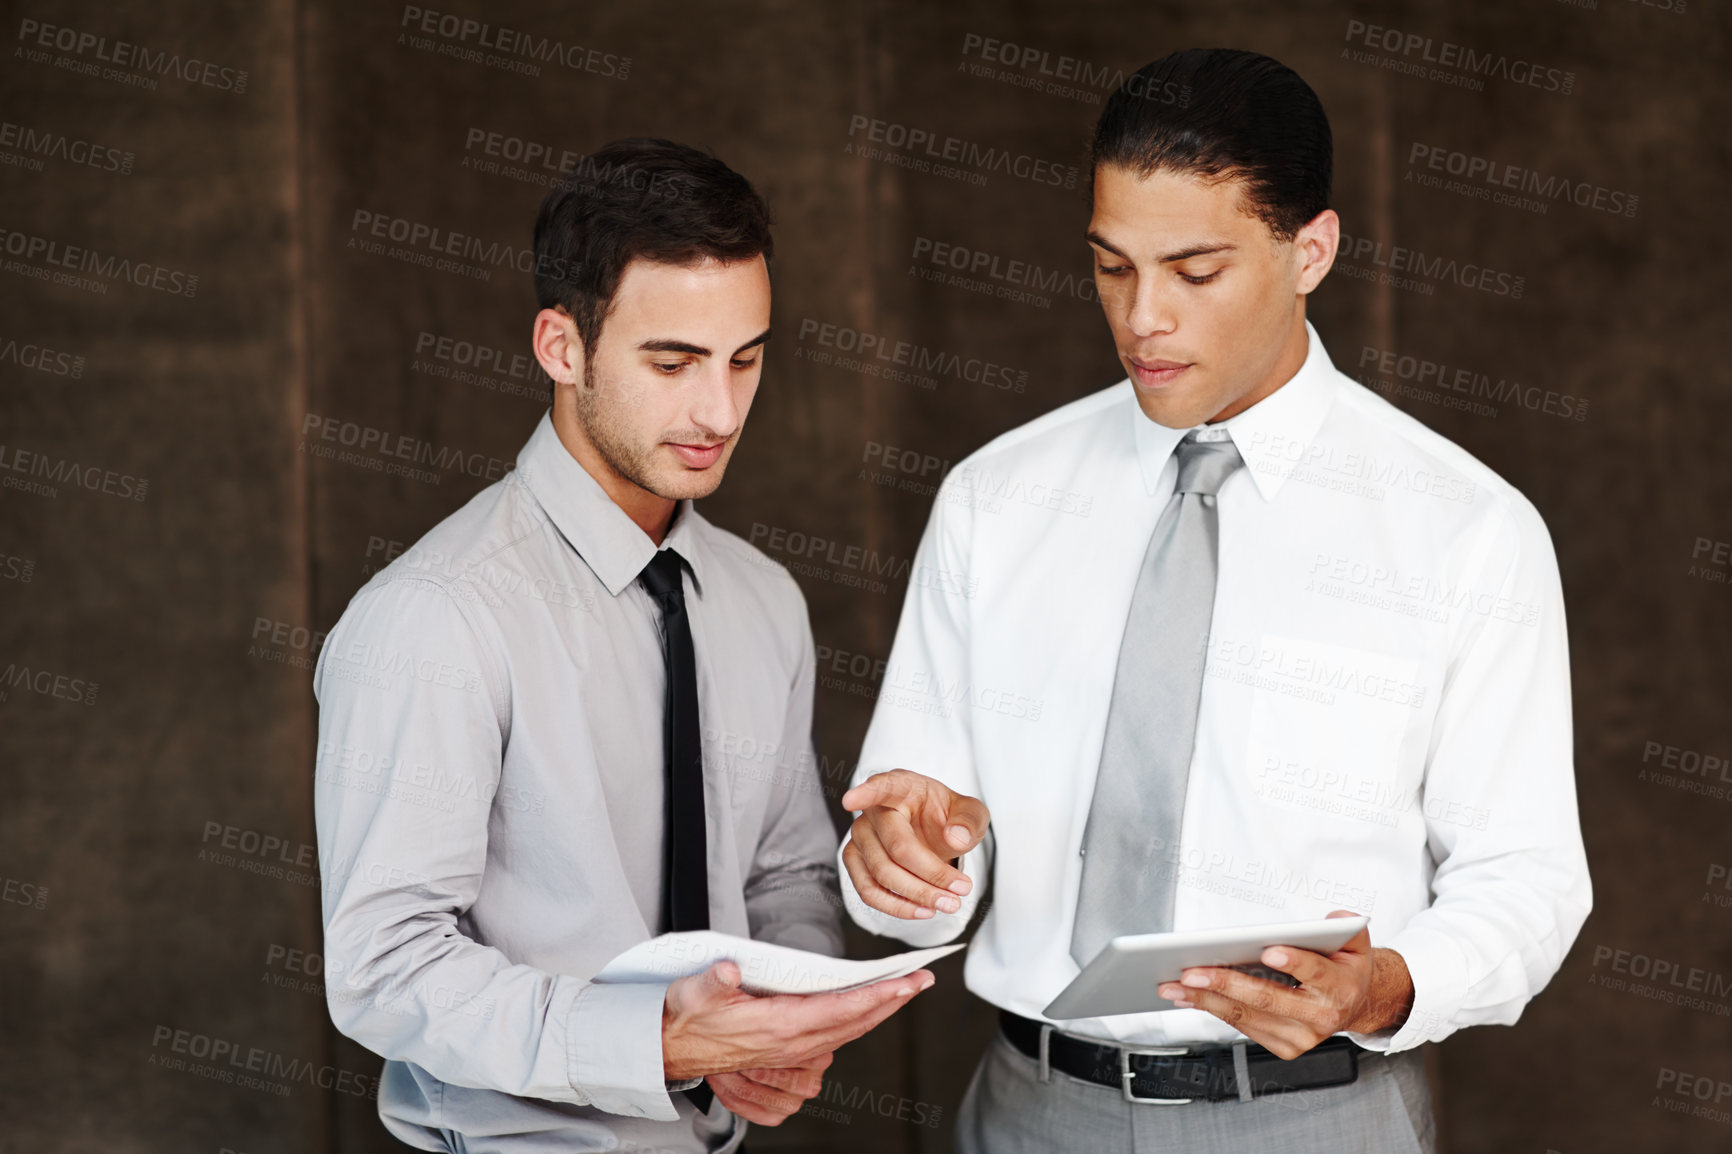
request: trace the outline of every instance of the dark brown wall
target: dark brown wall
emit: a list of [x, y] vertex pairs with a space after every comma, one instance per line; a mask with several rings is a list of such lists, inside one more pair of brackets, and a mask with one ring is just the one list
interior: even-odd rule
[[[6, 4], [1, 103], [0, 322], [0, 695], [0, 1150], [271, 1152], [392, 1149], [367, 1099], [293, 1079], [285, 1096], [159, 1065], [174, 1031], [269, 1053], [325, 1078], [376, 1073], [377, 1060], [331, 1031], [314, 974], [291, 975], [286, 953], [320, 946], [309, 785], [316, 725], [308, 671], [317, 641], [370, 570], [488, 483], [453, 466], [422, 482], [308, 453], [307, 418], [355, 423], [509, 463], [542, 410], [541, 384], [488, 371], [472, 381], [434, 376], [417, 342], [443, 338], [524, 353], [534, 303], [526, 275], [501, 265], [484, 280], [352, 247], [358, 211], [526, 248], [543, 183], [474, 167], [473, 130], [580, 152], [616, 135], [651, 133], [711, 147], [765, 191], [779, 220], [774, 342], [747, 439], [706, 515], [748, 537], [777, 528], [911, 557], [929, 497], [872, 482], [867, 448], [889, 444], [943, 461], [1119, 375], [1096, 304], [1058, 291], [1046, 305], [1008, 302], [910, 275], [920, 237], [1087, 277], [1081, 194], [994, 172], [973, 183], [850, 154], [856, 114], [1074, 164], [1104, 86], [1069, 95], [1021, 85], [1040, 65], [975, 74], [974, 35], [1126, 71], [1174, 48], [1217, 43], [1266, 51], [1298, 69], [1318, 91], [1335, 126], [1337, 206], [1347, 233], [1521, 279], [1520, 296], [1440, 281], [1418, 290], [1332, 274], [1310, 312], [1341, 368], [1383, 348], [1532, 387], [1472, 410], [1426, 384], [1392, 398], [1503, 473], [1535, 501], [1554, 535], [1569, 603], [1580, 792], [1598, 903], [1562, 971], [1515, 1028], [1470, 1029], [1436, 1049], [1449, 1151], [1723, 1150], [1728, 1123], [1667, 1110], [1664, 1069], [1732, 1084], [1731, 770], [1673, 771], [1732, 754], [1727, 711], [1732, 476], [1724, 446], [1728, 417], [1728, 17], [1709, 5], [1672, 0], [1502, 4], [1077, 3], [423, 4], [595, 49], [589, 71], [545, 63], [533, 77], [440, 54], [401, 40], [401, 4], [271, 0], [239, 5]], [[993, 1020], [942, 962], [941, 988], [836, 1060], [826, 1110], [753, 1135], [753, 1149], [948, 1151], [951, 1119]], [[1026, 372], [1021, 393], [942, 375], [930, 389], [811, 361], [814, 322], [905, 341]], [[1492, 160], [1634, 199], [1628, 215], [1553, 199], [1540, 213], [1410, 181], [1416, 143]], [[1355, 19], [1572, 75], [1569, 94], [1492, 77], [1478, 90], [1384, 67], [1413, 59], [1347, 40]], [[854, 590], [822, 570], [801, 575], [820, 646], [873, 659], [886, 655], [903, 589]], [[817, 743], [835, 783], [845, 782], [870, 709], [871, 677], [838, 676], [820, 692]], [[1606, 986], [1617, 949], [1711, 975], [1699, 1002]], [[207, 82], [108, 62], [117, 40], [216, 65]], [[130, 261], [140, 285], [115, 268], [54, 281], [70, 245]], [[41, 141], [92, 142], [131, 157], [124, 172], [78, 164]], [[35, 21], [72, 30], [72, 50], [37, 48]], [[1547, 390], [1587, 409], [1580, 421], [1545, 410]]]

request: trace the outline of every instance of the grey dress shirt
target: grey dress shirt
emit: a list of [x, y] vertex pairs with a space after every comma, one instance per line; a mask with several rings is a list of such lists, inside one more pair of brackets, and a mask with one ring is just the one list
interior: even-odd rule
[[[417, 1148], [510, 1152], [651, 1148], [675, 1152], [734, 1149], [747, 1127], [716, 1100], [706, 1116], [664, 1082], [660, 1033], [665, 984], [609, 985], [589, 981], [612, 957], [656, 934], [664, 831], [663, 666], [658, 607], [636, 579], [657, 548], [565, 449], [545, 414], [510, 472], [433, 529], [356, 593], [321, 650], [313, 681], [320, 712], [314, 807], [321, 864], [328, 1006], [338, 1029], [386, 1058], [377, 1107], [388, 1130]], [[842, 950], [833, 828], [823, 800], [810, 739], [815, 653], [802, 595], [786, 570], [682, 501], [664, 543], [687, 561], [686, 593], [697, 664], [703, 745], [711, 929], [839, 956]]]

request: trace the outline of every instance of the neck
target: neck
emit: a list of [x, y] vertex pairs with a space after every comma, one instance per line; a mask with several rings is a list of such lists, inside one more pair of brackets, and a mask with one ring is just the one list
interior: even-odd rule
[[678, 502], [650, 492], [618, 471], [598, 449], [577, 417], [571, 405], [561, 405], [556, 402], [553, 408], [553, 424], [560, 441], [571, 455], [600, 486], [612, 501], [659, 547], [670, 526]]

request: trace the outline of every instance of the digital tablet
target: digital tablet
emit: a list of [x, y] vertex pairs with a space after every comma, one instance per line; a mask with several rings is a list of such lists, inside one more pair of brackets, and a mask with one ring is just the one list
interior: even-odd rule
[[1368, 924], [1366, 915], [1191, 931], [1116, 936], [1042, 1012], [1050, 1019], [1073, 1019], [1174, 1009], [1171, 1003], [1156, 993], [1159, 983], [1178, 980], [1186, 967], [1257, 965], [1264, 949], [1278, 945], [1308, 949], [1325, 954], [1334, 953]]

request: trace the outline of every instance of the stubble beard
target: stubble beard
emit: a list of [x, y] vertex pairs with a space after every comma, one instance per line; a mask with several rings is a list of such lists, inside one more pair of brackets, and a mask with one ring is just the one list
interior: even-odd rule
[[[713, 477], [712, 484], [701, 492], [685, 493], [668, 491], [668, 486], [657, 478], [655, 467], [656, 446], [635, 444], [630, 428], [616, 415], [631, 404], [628, 396], [621, 405], [610, 406], [602, 402], [602, 389], [598, 387], [593, 361], [586, 361], [582, 386], [576, 391], [575, 406], [576, 416], [586, 435], [602, 459], [618, 474], [644, 490], [666, 500], [677, 500], [707, 496], [719, 485], [720, 476], [714, 467], [708, 471]], [[630, 387], [618, 381], [603, 381], [601, 386], [629, 394]]]

